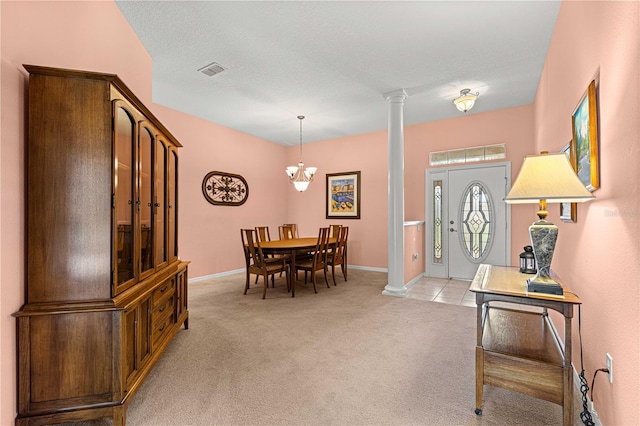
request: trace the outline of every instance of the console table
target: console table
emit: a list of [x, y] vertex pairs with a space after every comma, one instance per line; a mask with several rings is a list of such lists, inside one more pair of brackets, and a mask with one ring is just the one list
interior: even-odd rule
[[[476, 379], [476, 414], [482, 414], [483, 385], [496, 386], [558, 404], [563, 407], [563, 426], [573, 425], [573, 374], [571, 360], [571, 326], [574, 305], [581, 304], [579, 298], [552, 273], [554, 279], [562, 285], [564, 292], [563, 296], [527, 292], [526, 281], [531, 275], [523, 274], [516, 268], [481, 264], [469, 289], [476, 293], [477, 315]], [[564, 316], [564, 348], [548, 316], [548, 309], [555, 310]], [[509, 302], [495, 304], [490, 302]]]

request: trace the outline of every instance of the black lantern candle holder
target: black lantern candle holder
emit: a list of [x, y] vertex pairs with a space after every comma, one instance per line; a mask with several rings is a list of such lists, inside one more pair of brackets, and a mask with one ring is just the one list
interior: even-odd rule
[[535, 257], [533, 251], [533, 246], [525, 246], [524, 251], [520, 255], [520, 266], [519, 271], [522, 273], [531, 274], [535, 274], [537, 273]]

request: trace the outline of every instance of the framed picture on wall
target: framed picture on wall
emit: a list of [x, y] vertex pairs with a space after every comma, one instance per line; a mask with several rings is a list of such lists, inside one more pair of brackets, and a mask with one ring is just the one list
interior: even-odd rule
[[[577, 219], [577, 203], [565, 202], [560, 204], [560, 219], [565, 222], [576, 223]], [[576, 165], [575, 160], [573, 157], [573, 151], [572, 147], [573, 141], [571, 141], [560, 151], [567, 155], [571, 164], [575, 172]]]
[[598, 129], [598, 111], [596, 87], [596, 82], [593, 80], [580, 100], [575, 110], [572, 115], [573, 139], [572, 152], [574, 160], [575, 169], [581, 181], [585, 184], [586, 188], [592, 192], [600, 187], [599, 176], [599, 152]]
[[360, 197], [360, 180], [361, 176], [360, 171], [352, 171], [354, 172], [332, 173], [326, 175], [326, 219], [334, 218], [349, 219], [360, 219], [361, 202]]

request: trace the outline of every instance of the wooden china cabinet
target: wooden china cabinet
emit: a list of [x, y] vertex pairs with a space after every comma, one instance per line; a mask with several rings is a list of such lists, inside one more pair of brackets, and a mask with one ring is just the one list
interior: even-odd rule
[[16, 314], [18, 325], [18, 425], [41, 425], [112, 417], [115, 425], [125, 424], [125, 409], [132, 397], [181, 326], [188, 328], [187, 287], [187, 262], [178, 259], [177, 206], [178, 148], [182, 146], [124, 84], [116, 75], [24, 65], [29, 74], [28, 97], [27, 193], [27, 259], [25, 305]]

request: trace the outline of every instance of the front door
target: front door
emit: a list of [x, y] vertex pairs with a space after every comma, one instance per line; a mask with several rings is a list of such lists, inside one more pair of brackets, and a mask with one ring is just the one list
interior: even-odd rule
[[431, 276], [469, 280], [473, 278], [479, 264], [484, 263], [503, 266], [508, 265], [510, 248], [509, 239], [510, 230], [508, 207], [504, 201], [510, 169], [508, 163], [495, 163], [486, 165], [466, 166], [430, 171], [427, 186], [427, 224], [431, 223], [427, 241], [427, 250], [426, 275]]

